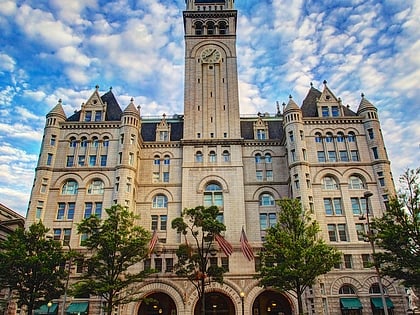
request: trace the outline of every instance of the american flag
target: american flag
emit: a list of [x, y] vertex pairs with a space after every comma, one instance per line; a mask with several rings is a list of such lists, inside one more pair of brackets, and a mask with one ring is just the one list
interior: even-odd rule
[[155, 246], [158, 241], [158, 239], [157, 230], [154, 230], [152, 237], [149, 244], [149, 256], [153, 251]]
[[233, 252], [233, 248], [231, 244], [227, 241], [219, 234], [215, 234], [215, 239], [221, 249], [222, 249], [226, 256], [228, 256], [232, 254]]
[[250, 261], [254, 259], [254, 256], [251, 245], [249, 244], [243, 226], [240, 238], [241, 249], [245, 257]]

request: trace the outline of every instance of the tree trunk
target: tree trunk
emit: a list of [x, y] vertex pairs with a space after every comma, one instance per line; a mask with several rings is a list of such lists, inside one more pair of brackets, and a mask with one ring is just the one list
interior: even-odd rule
[[202, 310], [201, 314], [204, 315], [205, 315], [205, 282], [204, 273], [203, 276], [201, 280], [200, 279], [201, 283], [201, 290], [202, 294], [201, 301], [201, 306]]
[[297, 284], [296, 290], [298, 303], [298, 314], [300, 315], [304, 314], [303, 311], [302, 293], [301, 289], [300, 284]]

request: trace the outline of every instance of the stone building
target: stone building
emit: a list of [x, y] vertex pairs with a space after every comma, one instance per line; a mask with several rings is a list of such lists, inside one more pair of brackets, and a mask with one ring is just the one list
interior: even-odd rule
[[[71, 248], [80, 249], [80, 237], [76, 232], [76, 224], [91, 214], [103, 215], [105, 208], [117, 203], [128, 207], [138, 214], [144, 227], [157, 231], [159, 242], [150, 260], [144, 263], [160, 270], [158, 274], [140, 284], [145, 296], [157, 299], [159, 304], [132, 303], [116, 310], [120, 314], [194, 314], [197, 297], [195, 290], [186, 280], [175, 276], [172, 269], [176, 259], [175, 250], [182, 241], [180, 235], [170, 228], [170, 223], [184, 208], [214, 204], [220, 206], [220, 216], [227, 228], [224, 237], [233, 246], [234, 252], [228, 257], [220, 249], [212, 258], [214, 262], [227, 268], [224, 285], [210, 284], [207, 296], [212, 314], [297, 314], [297, 301], [290, 293], [261, 288], [254, 277], [258, 258], [248, 260], [241, 251], [240, 239], [243, 228], [255, 254], [260, 250], [267, 228], [276, 222], [277, 207], [274, 200], [284, 197], [298, 198], [320, 224], [323, 238], [343, 252], [343, 263], [320, 279], [305, 294], [305, 304], [308, 314], [380, 314], [382, 307], [375, 270], [370, 268], [371, 248], [360, 233], [366, 230], [366, 222], [358, 219], [366, 210], [365, 191], [372, 191], [370, 216], [379, 216], [385, 211], [388, 197], [394, 193], [393, 181], [381, 131], [377, 108], [362, 95], [357, 112], [350, 110], [325, 82], [322, 91], [311, 86], [300, 107], [291, 96], [283, 106], [277, 105], [274, 114], [259, 113], [252, 117], [241, 117], [239, 109], [236, 43], [237, 12], [233, 0], [187, 0], [183, 15], [185, 35], [185, 77], [184, 114], [166, 114], [161, 117], [143, 117], [133, 101], [121, 107], [111, 90], [101, 94], [98, 87], [76, 113], [67, 117], [60, 101], [48, 114], [27, 217], [28, 224], [41, 220], [52, 229], [57, 240], [69, 241]], [[394, 282], [383, 279], [391, 314], [405, 314], [407, 307], [405, 291]], [[92, 297], [88, 299], [67, 298], [66, 308], [81, 302], [86, 306], [82, 313], [98, 314], [99, 299]], [[78, 276], [76, 267], [71, 276]], [[62, 308], [62, 301], [58, 301], [58, 309]]]

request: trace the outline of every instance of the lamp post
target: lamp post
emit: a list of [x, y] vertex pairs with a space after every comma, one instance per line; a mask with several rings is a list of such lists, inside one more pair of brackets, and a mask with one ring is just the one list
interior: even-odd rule
[[240, 293], [242, 308], [242, 315], [244, 315], [244, 300], [245, 294], [242, 290]]
[[51, 306], [52, 306], [52, 302], [50, 300], [47, 304], [47, 315], [49, 315]]
[[375, 269], [378, 281], [379, 288], [384, 312], [384, 315], [388, 315], [388, 308], [386, 302], [382, 280], [380, 275], [378, 263], [376, 261], [375, 256], [376, 250], [375, 252], [375, 247], [373, 235], [373, 231], [371, 230], [369, 218], [369, 199], [373, 194], [373, 193], [369, 191], [365, 191], [364, 193], [364, 197], [366, 201], [366, 213], [367, 227], [368, 241], [370, 242], [372, 253], [373, 258], [373, 262]]
[[[66, 280], [63, 299], [61, 310], [61, 315], [65, 315], [65, 311], [67, 296], [68, 287], [71, 269], [72, 262], [72, 258], [70, 257], [68, 261], [67, 275]], [[63, 245], [67, 246], [69, 248], [70, 256], [71, 254], [71, 247], [69, 241], [64, 243]]]

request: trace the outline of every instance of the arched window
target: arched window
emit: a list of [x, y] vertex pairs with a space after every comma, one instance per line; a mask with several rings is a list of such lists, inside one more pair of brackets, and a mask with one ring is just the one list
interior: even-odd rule
[[272, 163], [272, 157], [270, 153], [266, 153], [265, 156], [265, 163]]
[[340, 131], [337, 135], [337, 142], [344, 142], [344, 134], [341, 132]]
[[81, 147], [87, 147], [87, 138], [86, 137], [82, 137], [81, 140]]
[[333, 142], [333, 137], [332, 133], [328, 132], [326, 135], [326, 142], [329, 143]]
[[104, 184], [102, 180], [98, 179], [93, 179], [95, 180], [92, 180], [88, 187], [87, 193], [90, 194], [99, 195], [103, 195], [104, 191]]
[[74, 195], [78, 193], [78, 184], [75, 180], [71, 179], [69, 180], [67, 180], [63, 186], [62, 189], [61, 193], [64, 195]]
[[257, 164], [262, 162], [262, 158], [260, 153], [257, 153], [255, 156], [255, 161]]
[[363, 180], [358, 176], [352, 175], [354, 176], [350, 176], [349, 181], [349, 189], [362, 189], [366, 188], [364, 186]]
[[94, 147], [98, 147], [99, 141], [97, 137], [93, 137], [92, 140], [92, 146]]
[[170, 156], [169, 155], [165, 155], [164, 158], [164, 163], [165, 165], [169, 165], [170, 163]]
[[103, 145], [104, 147], [108, 147], [109, 145], [109, 138], [108, 137], [104, 137], [103, 140]]
[[220, 21], [218, 27], [219, 25], [219, 34], [223, 35], [227, 34], [227, 26], [226, 22], [222, 21]]
[[356, 294], [355, 289], [350, 285], [343, 285], [339, 290], [339, 294]]
[[155, 155], [154, 158], [154, 165], [160, 165], [160, 156], [159, 155]]
[[322, 137], [321, 133], [317, 132], [315, 135], [315, 142], [317, 143], [321, 143], [322, 141]]
[[206, 186], [204, 193], [204, 205], [205, 207], [214, 206], [223, 207], [224, 202], [223, 201], [223, 192], [222, 188], [219, 184], [215, 183], [211, 183]]
[[152, 206], [154, 208], [167, 208], [168, 204], [168, 200], [166, 196], [162, 194], [158, 194], [160, 195], [156, 195], [153, 199]]
[[76, 147], [77, 146], [77, 142], [75, 137], [71, 137], [70, 140], [70, 147]]
[[225, 162], [229, 162], [230, 160], [230, 155], [229, 151], [225, 150], [225, 152], [224, 150], [222, 154], [223, 158], [224, 163]]
[[209, 156], [209, 162], [211, 163], [215, 163], [217, 159], [215, 151], [210, 151]]
[[275, 205], [275, 201], [272, 195], [268, 193], [264, 193], [260, 195], [259, 205], [262, 206], [273, 206]]
[[207, 23], [207, 35], [214, 35], [215, 33], [215, 27], [214, 22], [211, 21]]
[[201, 151], [197, 151], [195, 155], [195, 161], [201, 163], [203, 162], [203, 155]]
[[202, 35], [203, 33], [203, 24], [200, 22], [195, 22], [195, 35]]
[[325, 176], [322, 180], [322, 185], [323, 189], [330, 190], [337, 190], [338, 188], [337, 182], [336, 181], [333, 177], [329, 176]]
[[356, 137], [354, 132], [349, 132], [348, 135], [348, 142], [354, 142], [356, 141]]
[[[373, 283], [369, 289], [369, 293], [372, 294], [381, 294], [379, 283]], [[384, 293], [387, 293], [386, 290], [387, 289], [383, 286]]]

